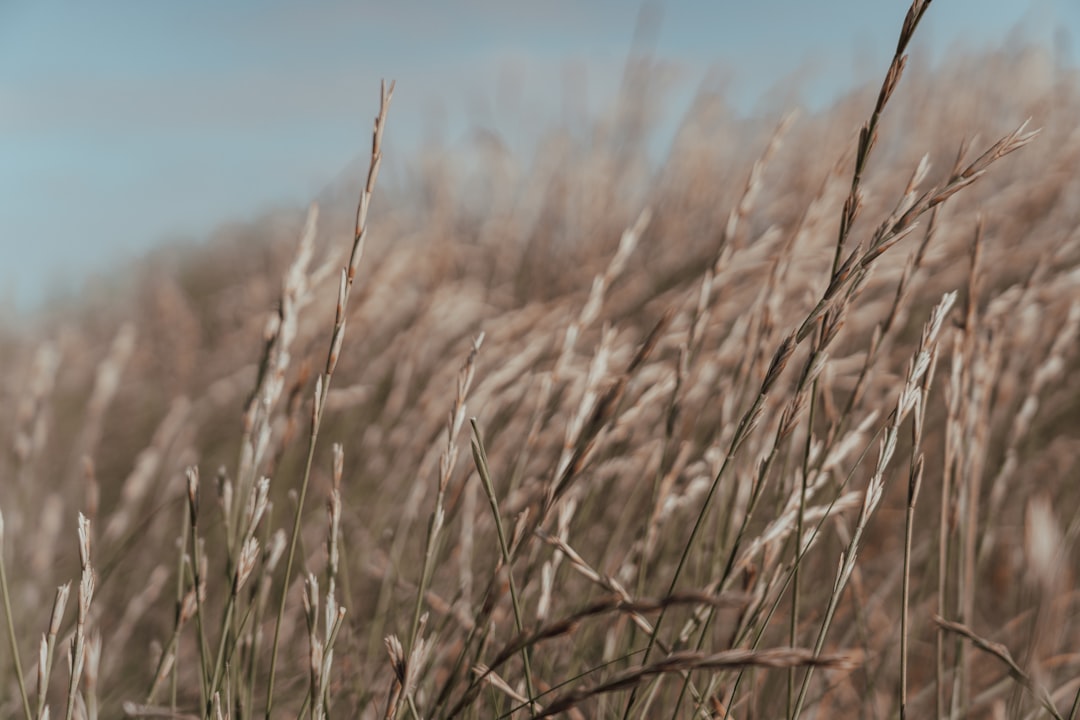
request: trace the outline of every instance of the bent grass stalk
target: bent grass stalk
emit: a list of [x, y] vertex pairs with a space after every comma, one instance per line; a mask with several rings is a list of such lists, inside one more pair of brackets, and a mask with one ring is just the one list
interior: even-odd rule
[[[1048, 691], [1036, 682], [1018, 665], [1005, 645], [988, 640], [978, 635], [969, 627], [961, 623], [949, 621], [935, 614], [932, 618], [942, 631], [952, 633], [969, 642], [977, 648], [1001, 661], [1006, 667], [1008, 674], [1026, 691], [1030, 694], [1049, 715], [1057, 720], [1063, 720]], [[1070, 717], [1076, 715], [1076, 703], [1074, 702]]]

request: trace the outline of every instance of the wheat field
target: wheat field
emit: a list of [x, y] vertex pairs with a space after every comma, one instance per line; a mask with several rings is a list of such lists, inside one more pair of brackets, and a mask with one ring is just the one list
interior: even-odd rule
[[1076, 543], [1080, 527], [1080, 75], [1036, 47], [948, 57], [932, 69], [907, 48], [930, 2], [914, 0], [882, 83], [853, 92], [825, 111], [744, 118], [703, 87], [659, 163], [646, 150], [658, 77], [642, 62], [618, 107], [583, 134], [553, 129], [531, 158], [515, 157], [490, 135], [459, 151], [411, 158], [406, 180], [384, 189], [378, 179], [384, 136], [394, 133], [393, 83], [374, 94], [370, 168], [306, 211], [285, 210], [221, 231], [206, 247], [157, 251], [116, 281], [1, 330], [0, 580], [5, 628], [0, 634], [0, 716], [7, 718], [525, 718], [979, 718], [1080, 717], [1080, 633]]

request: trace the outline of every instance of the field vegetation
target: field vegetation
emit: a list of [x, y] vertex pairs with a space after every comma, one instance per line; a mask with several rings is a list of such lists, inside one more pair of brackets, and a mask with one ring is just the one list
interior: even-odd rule
[[1080, 77], [1038, 47], [947, 58], [934, 67], [906, 52], [929, 2], [915, 0], [881, 84], [854, 92], [823, 112], [744, 118], [704, 86], [659, 163], [647, 151], [662, 82], [648, 58], [636, 58], [618, 106], [586, 128], [555, 128], [526, 162], [489, 133], [452, 152], [423, 152], [396, 185], [380, 186], [383, 137], [394, 133], [393, 84], [371, 99], [376, 118], [369, 164], [307, 211], [287, 210], [223, 230], [203, 248], [157, 251], [127, 275], [0, 332], [4, 412], [0, 414], [0, 557], [4, 626], [0, 634], [0, 717], [63, 718], [471, 718], [1080, 717], [1080, 597], [1075, 589], [1080, 512]]

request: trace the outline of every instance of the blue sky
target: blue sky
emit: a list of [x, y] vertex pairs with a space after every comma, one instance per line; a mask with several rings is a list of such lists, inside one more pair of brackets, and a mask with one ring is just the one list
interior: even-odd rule
[[[599, 0], [419, 2], [230, 0], [54, 2], [0, 0], [0, 304], [29, 310], [56, 287], [71, 288], [162, 241], [203, 238], [219, 223], [250, 218], [273, 206], [303, 206], [367, 148], [380, 77], [393, 78], [399, 83], [387, 132], [387, 159], [411, 154], [426, 138], [452, 143], [477, 124], [495, 129], [514, 146], [524, 147], [559, 119], [567, 79], [594, 112], [603, 110], [616, 94], [640, 4]], [[677, 98], [687, 98], [709, 70], [720, 65], [732, 78], [732, 100], [747, 112], [772, 87], [795, 75], [803, 85], [803, 101], [819, 106], [855, 84], [881, 77], [908, 3], [902, 0], [759, 0], [752, 2], [671, 0], [657, 4], [659, 21], [653, 31], [657, 56], [672, 63]], [[1059, 26], [1069, 33], [1073, 63], [1080, 43], [1080, 1], [1069, 0], [936, 0], [929, 11], [916, 46], [932, 58], [958, 43], [973, 49], [999, 45], [1018, 31], [1034, 42], [1048, 42]]]

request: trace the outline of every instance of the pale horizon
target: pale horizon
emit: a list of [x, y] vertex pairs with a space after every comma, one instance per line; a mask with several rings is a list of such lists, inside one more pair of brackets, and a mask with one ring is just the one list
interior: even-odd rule
[[[9, 3], [0, 12], [0, 136], [0, 187], [5, 195], [0, 221], [0, 300], [21, 312], [34, 309], [57, 288], [74, 286], [167, 242], [204, 239], [221, 223], [248, 221], [273, 208], [303, 206], [332, 183], [352, 160], [364, 153], [381, 77], [398, 82], [386, 153], [391, 167], [429, 141], [453, 146], [473, 128], [491, 129], [518, 151], [529, 148], [547, 130], [564, 120], [562, 99], [570, 78], [589, 115], [601, 112], [615, 99], [637, 21], [639, 5], [606, 1], [582, 7], [567, 1], [531, 6], [472, 0], [452, 7], [408, 1], [387, 8], [370, 2], [268, 3], [237, 0], [173, 5], [121, 2], [94, 5]], [[800, 103], [821, 109], [841, 94], [879, 77], [888, 62], [907, 3], [867, 3], [850, 0], [810, 4], [783, 0], [724, 8], [709, 3], [674, 0], [650, 5], [649, 44], [672, 71], [670, 120], [680, 116], [704, 77], [718, 67], [729, 78], [730, 101], [742, 112], [752, 113], [769, 94], [796, 81]], [[933, 3], [913, 52], [914, 62], [928, 66], [958, 46], [977, 52], [1016, 43], [1054, 44], [1057, 57], [1076, 65], [1080, 10], [1064, 2], [992, 3], [965, 1]]]

